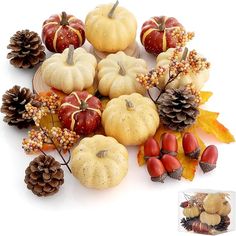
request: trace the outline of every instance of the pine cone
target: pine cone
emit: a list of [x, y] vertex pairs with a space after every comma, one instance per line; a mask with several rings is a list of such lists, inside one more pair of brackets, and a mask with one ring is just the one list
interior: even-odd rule
[[222, 216], [221, 219], [221, 221], [218, 225], [214, 226], [215, 229], [219, 231], [225, 231], [227, 230], [229, 225], [230, 225], [230, 218], [227, 216]]
[[25, 119], [21, 116], [25, 111], [25, 105], [33, 100], [34, 96], [34, 94], [27, 88], [22, 88], [19, 86], [15, 85], [10, 89], [6, 91], [6, 92], [2, 97], [2, 101], [1, 112], [5, 114], [5, 116], [3, 120], [7, 123], [12, 126], [16, 126], [21, 129], [22, 128], [26, 128], [30, 125], [34, 124], [34, 123], [32, 119]]
[[61, 168], [61, 164], [54, 159], [54, 158], [50, 156], [41, 155], [37, 157], [32, 161], [31, 161], [25, 172], [26, 173], [25, 178], [25, 183], [27, 184], [27, 188], [31, 190], [34, 194], [41, 197], [42, 196], [47, 196], [52, 195], [58, 192], [60, 187], [64, 182], [64, 173], [62, 169]]
[[7, 58], [10, 59], [10, 63], [16, 67], [19, 68], [31, 68], [35, 66], [37, 64], [43, 61], [44, 61], [46, 55], [44, 51], [45, 51], [45, 48], [42, 44], [42, 42], [38, 34], [35, 32], [27, 30], [23, 30], [21, 31], [17, 31], [10, 39], [10, 43], [7, 48], [12, 50], [12, 51], [8, 53]]
[[158, 107], [160, 119], [164, 125], [173, 130], [181, 131], [190, 126], [195, 122], [199, 112], [198, 108], [200, 99], [198, 94], [189, 87], [182, 87], [184, 88], [172, 89], [168, 89], [162, 94], [158, 100]]

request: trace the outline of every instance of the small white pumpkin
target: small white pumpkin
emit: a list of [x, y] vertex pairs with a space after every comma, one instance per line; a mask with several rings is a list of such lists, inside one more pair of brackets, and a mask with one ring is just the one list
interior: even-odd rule
[[227, 216], [231, 211], [231, 206], [229, 202], [228, 201], [224, 201], [220, 209], [217, 213], [222, 216]]
[[128, 56], [123, 52], [119, 52], [115, 54], [111, 54], [104, 59], [99, 62], [98, 67], [98, 81], [99, 79], [98, 89], [101, 94], [105, 96], [109, 96], [111, 99], [117, 97], [121, 95], [131, 94], [136, 92], [144, 95], [146, 91], [144, 87], [140, 83], [136, 81], [137, 74], [143, 74], [147, 73], [147, 66], [146, 62], [142, 59], [138, 59], [133, 57]]
[[200, 214], [200, 212], [198, 208], [199, 207], [193, 206], [192, 207], [188, 207], [184, 208], [183, 213], [183, 215], [189, 218], [193, 218], [199, 216]]
[[159, 116], [155, 105], [152, 100], [137, 93], [134, 93], [130, 95], [123, 95], [117, 98], [110, 100], [107, 104], [105, 109], [102, 114], [102, 124], [104, 128], [106, 135], [113, 137], [117, 140], [124, 145], [139, 145], [144, 143], [147, 139], [155, 134], [157, 129], [159, 125]]
[[42, 77], [46, 84], [57, 89], [62, 91], [68, 94], [74, 91], [79, 90], [81, 91], [92, 86], [94, 79], [96, 70], [97, 62], [95, 57], [82, 48], [78, 48], [74, 50], [73, 46], [70, 46], [70, 48], [65, 49], [62, 54], [58, 53], [54, 54], [43, 63], [41, 69], [42, 73]]
[[216, 213], [223, 207], [223, 203], [224, 197], [221, 193], [211, 193], [213, 194], [208, 194], [205, 198], [203, 202], [203, 207], [206, 212], [212, 214]]
[[98, 6], [87, 15], [85, 20], [85, 24], [86, 38], [98, 51], [112, 53], [119, 51], [124, 50], [129, 46], [135, 41], [137, 25], [136, 19], [132, 13], [125, 8], [118, 6], [118, 1], [114, 4], [103, 4]]
[[128, 169], [128, 152], [126, 148], [115, 140], [114, 138], [101, 135], [95, 135], [95, 136], [87, 138], [82, 139], [77, 147], [73, 150], [72, 154], [71, 165], [72, 174], [85, 186], [91, 188], [100, 189], [104, 189], [116, 186], [120, 183], [127, 173]]
[[[201, 90], [205, 83], [209, 78], [209, 69], [205, 69], [203, 70], [196, 74], [196, 73], [192, 71], [187, 75], [181, 75], [181, 74], [173, 81], [167, 85], [167, 88], [178, 88], [183, 87], [189, 84], [191, 84], [197, 91]], [[166, 72], [165, 72], [163, 77], [159, 80], [159, 88], [163, 88], [167, 82], [169, 78], [169, 71], [168, 67], [170, 63], [170, 59], [172, 56], [175, 49], [174, 48], [170, 48], [165, 52], [160, 53], [157, 57], [157, 63], [156, 67], [161, 66], [165, 68], [166, 68]], [[183, 51], [179, 56], [179, 60], [181, 60], [182, 55]]]
[[200, 219], [201, 223], [204, 223], [210, 226], [214, 226], [219, 224], [221, 220], [221, 219], [220, 215], [216, 214], [210, 214], [204, 211], [204, 213], [203, 211], [200, 215]]

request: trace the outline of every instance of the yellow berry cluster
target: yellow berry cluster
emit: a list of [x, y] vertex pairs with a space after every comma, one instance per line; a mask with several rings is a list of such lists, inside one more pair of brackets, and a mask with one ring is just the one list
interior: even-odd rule
[[79, 137], [74, 131], [71, 131], [67, 129], [66, 128], [62, 129], [58, 127], [53, 127], [51, 130], [51, 136], [54, 141], [58, 147], [66, 151], [71, 149], [74, 144], [78, 141]]
[[53, 93], [49, 96], [44, 97], [42, 96], [37, 99], [42, 103], [42, 107], [44, 107], [48, 108], [51, 113], [56, 113], [56, 112], [58, 109], [60, 105], [60, 100], [58, 95], [54, 93]]
[[141, 85], [147, 89], [149, 89], [153, 87], [157, 87], [159, 83], [159, 78], [163, 76], [166, 70], [164, 67], [159, 66], [157, 69], [154, 69], [149, 72], [150, 73], [145, 74], [141, 74], [137, 75], [136, 79]]
[[25, 110], [27, 111], [23, 113], [22, 116], [25, 119], [33, 119], [35, 123], [36, 126], [39, 126], [40, 125], [40, 121], [43, 116], [47, 115], [48, 111], [49, 110], [45, 107], [39, 107], [39, 108], [34, 106], [30, 103], [29, 103], [25, 105]]

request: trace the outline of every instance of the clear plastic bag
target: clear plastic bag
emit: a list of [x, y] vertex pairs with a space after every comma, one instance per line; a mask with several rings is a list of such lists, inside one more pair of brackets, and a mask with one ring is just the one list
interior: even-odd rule
[[235, 192], [229, 191], [205, 190], [187, 190], [179, 193], [179, 223], [178, 223], [180, 231], [187, 231], [195, 233], [213, 235], [224, 233], [230, 231], [235, 230]]

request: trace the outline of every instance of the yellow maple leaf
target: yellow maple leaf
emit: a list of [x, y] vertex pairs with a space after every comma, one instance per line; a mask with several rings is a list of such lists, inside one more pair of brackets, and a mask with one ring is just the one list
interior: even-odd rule
[[208, 91], [201, 91], [200, 94], [201, 102], [200, 100], [200, 105], [205, 104], [213, 94], [212, 92]]
[[200, 113], [197, 119], [197, 121], [196, 126], [206, 132], [206, 133], [214, 135], [217, 140], [226, 143], [230, 143], [235, 141], [234, 137], [226, 127], [217, 120], [218, 114], [219, 113], [214, 112], [206, 111], [208, 110], [199, 109]]
[[144, 145], [140, 145], [138, 151], [137, 155], [137, 159], [139, 166], [144, 166], [142, 165], [146, 164], [146, 162], [144, 158]]

